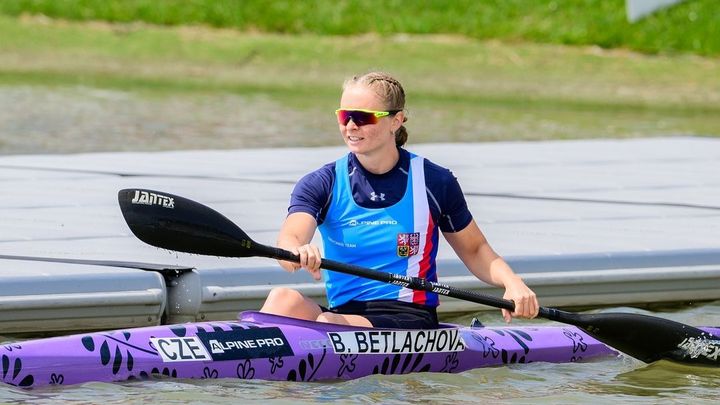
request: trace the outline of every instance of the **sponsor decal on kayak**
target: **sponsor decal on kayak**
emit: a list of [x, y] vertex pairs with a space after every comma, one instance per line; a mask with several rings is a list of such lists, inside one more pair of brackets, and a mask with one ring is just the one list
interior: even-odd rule
[[697, 358], [701, 356], [711, 360], [717, 360], [720, 356], [720, 340], [713, 340], [690, 337], [691, 338], [685, 338], [678, 346], [678, 348], [682, 349], [692, 358]]
[[378, 353], [383, 354], [428, 353], [464, 351], [465, 345], [458, 329], [436, 329], [434, 330], [414, 330], [410, 331], [390, 330], [343, 332], [327, 332], [334, 352], [338, 354], [374, 354]]
[[212, 359], [200, 340], [196, 336], [190, 337], [162, 338], [149, 338], [164, 362], [200, 361], [207, 361]]
[[150, 338], [164, 362], [195, 361], [215, 361], [290, 356], [295, 355], [287, 340], [279, 328], [258, 328], [226, 331], [200, 332], [195, 336], [176, 338]]
[[276, 327], [267, 328], [238, 329], [229, 331], [199, 332], [197, 336], [208, 350], [213, 360], [235, 360], [240, 359], [265, 358], [283, 356], [292, 356], [294, 354], [286, 338], [280, 329]]
[[131, 203], [135, 204], [150, 205], [158, 205], [167, 208], [174, 209], [174, 198], [151, 192], [135, 190], [135, 194], [133, 200], [132, 198]]
[[308, 350], [318, 349], [322, 349], [331, 346], [331, 343], [329, 339], [320, 339], [316, 340], [299, 340], [298, 345], [302, 348]]

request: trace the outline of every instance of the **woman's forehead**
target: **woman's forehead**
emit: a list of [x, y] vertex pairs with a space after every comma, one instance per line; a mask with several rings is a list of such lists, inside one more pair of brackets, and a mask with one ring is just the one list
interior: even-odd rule
[[355, 84], [345, 88], [342, 94], [341, 101], [341, 107], [348, 108], [380, 109], [384, 108], [384, 103], [378, 94], [372, 89], [365, 85]]

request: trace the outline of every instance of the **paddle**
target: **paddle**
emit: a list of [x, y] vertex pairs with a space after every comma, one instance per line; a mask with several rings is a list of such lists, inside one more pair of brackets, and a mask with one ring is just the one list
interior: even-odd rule
[[26, 256], [8, 255], [0, 255], [1, 260], [36, 261], [74, 264], [102, 266], [138, 269], [148, 271], [154, 271], [166, 275], [175, 275], [193, 270], [195, 268], [184, 266], [166, 265], [160, 264], [137, 262], [118, 261], [110, 260], [99, 260], [81, 259], [61, 258]]
[[[208, 207], [188, 199], [162, 192], [138, 189], [120, 190], [118, 197], [123, 215], [131, 230], [139, 239], [153, 246], [181, 252], [229, 257], [249, 257], [256, 256], [298, 262], [298, 256], [280, 248], [263, 245], [254, 241], [240, 228], [224, 216]], [[691, 326], [660, 318], [639, 314], [620, 313], [578, 314], [552, 308], [540, 307], [539, 317], [577, 326], [595, 338], [631, 356], [648, 363], [663, 359], [684, 363], [720, 366], [720, 338]], [[422, 290], [499, 308], [513, 310], [515, 304], [511, 301], [456, 288], [422, 279], [383, 272], [322, 258], [321, 268], [393, 284], [417, 290]]]

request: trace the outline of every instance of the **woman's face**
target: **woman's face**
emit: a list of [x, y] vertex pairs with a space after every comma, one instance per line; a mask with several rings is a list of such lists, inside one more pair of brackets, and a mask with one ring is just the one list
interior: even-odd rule
[[[389, 153], [394, 154], [396, 149], [394, 132], [402, 125], [402, 111], [400, 113], [379, 118], [377, 123], [359, 126], [352, 120], [348, 121], [346, 125], [339, 123], [339, 128], [344, 140], [350, 151], [358, 155], [372, 155], [378, 153]], [[363, 85], [351, 85], [346, 88], [342, 95], [340, 106], [344, 109], [361, 109], [375, 111], [388, 111], [383, 103], [374, 91]]]

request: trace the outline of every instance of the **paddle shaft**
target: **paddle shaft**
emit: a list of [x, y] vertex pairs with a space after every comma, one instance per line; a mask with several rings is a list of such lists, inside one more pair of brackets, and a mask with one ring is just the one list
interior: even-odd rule
[[[401, 275], [393, 273], [382, 272], [363, 267], [322, 258], [320, 268], [392, 284], [415, 290], [421, 290], [441, 295], [486, 305], [497, 308], [514, 311], [515, 307], [512, 301], [481, 294], [416, 277]], [[256, 242], [254, 248], [260, 255], [265, 257], [300, 263], [300, 257], [284, 249], [262, 245]], [[558, 320], [560, 311], [543, 307], [540, 307], [538, 316], [552, 320]]]

